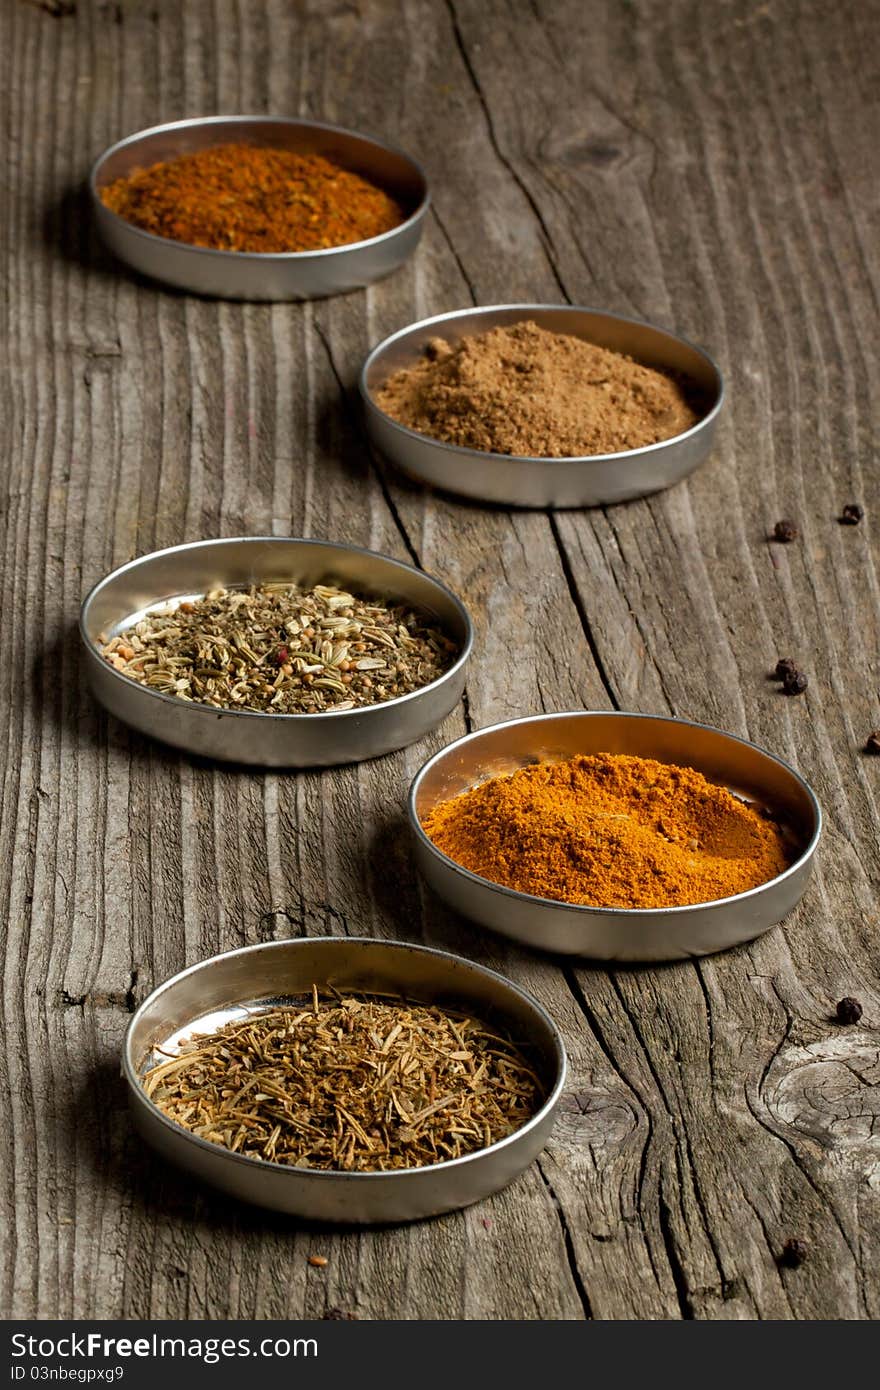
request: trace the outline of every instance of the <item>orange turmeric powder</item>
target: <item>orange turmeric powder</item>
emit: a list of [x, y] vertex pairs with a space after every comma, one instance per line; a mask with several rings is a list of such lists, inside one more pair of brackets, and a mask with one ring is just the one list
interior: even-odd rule
[[494, 778], [434, 807], [423, 819], [424, 830], [437, 847], [459, 865], [488, 880], [531, 895], [590, 907], [657, 908], [707, 902], [741, 893], [773, 878], [787, 868], [788, 856], [780, 828], [757, 809], [693, 769], [626, 755], [580, 755], [563, 762], [537, 764]]

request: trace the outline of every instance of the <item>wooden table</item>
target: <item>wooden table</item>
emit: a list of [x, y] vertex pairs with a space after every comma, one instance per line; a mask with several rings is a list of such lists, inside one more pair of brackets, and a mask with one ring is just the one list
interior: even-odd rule
[[[877, 78], [870, 5], [815, 1], [451, 0], [131, 2], [5, 0], [2, 6], [3, 171], [3, 790], [0, 865], [5, 920], [1, 1310], [10, 1316], [314, 1318], [337, 1306], [362, 1318], [862, 1318], [880, 1315], [880, 1092], [877, 874], [880, 762], [860, 750], [880, 720], [876, 454], [870, 417], [878, 364], [869, 259], [876, 246], [876, 130], [865, 116]], [[562, 1024], [572, 1060], [571, 1092], [547, 1152], [512, 1188], [477, 1208], [409, 1228], [334, 1234], [226, 1201], [160, 1165], [133, 1138], [118, 1072], [121, 1037], [137, 1000], [184, 964], [245, 943], [324, 933], [398, 937], [461, 950], [529, 987]], [[598, 969], [519, 951], [451, 916], [419, 887], [401, 824], [406, 787], [425, 755], [468, 729], [525, 713], [575, 707], [674, 712], [743, 734], [794, 762], [817, 789], [828, 819], [817, 874], [800, 912], [759, 941], [716, 958], [656, 968]], [[155, 548], [198, 537], [269, 532], [349, 540], [413, 560], [457, 589], [476, 616], [479, 643], [462, 707], [425, 743], [376, 762], [323, 774], [254, 775], [181, 757], [105, 719], [85, 690], [75, 625], [82, 593], [110, 567]], [[386, 333], [434, 311], [513, 300], [572, 301], [651, 318], [703, 343], [720, 359], [731, 390], [713, 459], [684, 485], [633, 505], [557, 514], [480, 509], [412, 487], [368, 454], [352, 386], [366, 350]], [[163, 119], [219, 111], [299, 113], [377, 131], [422, 157], [434, 188], [434, 207], [416, 261], [375, 290], [305, 306], [215, 303], [166, 292], [128, 276], [95, 245], [82, 186], [92, 157], [115, 138]], [[786, 699], [766, 676], [779, 655], [795, 655], [811, 678], [807, 695]], [[843, 1029], [831, 1017], [841, 995], [862, 999], [862, 1025]], [[776, 1257], [790, 1236], [810, 1242], [801, 1268], [779, 1268]], [[766, 539], [777, 518], [794, 517], [803, 538], [785, 547]], [[835, 519], [854, 500], [869, 513], [857, 528]]]

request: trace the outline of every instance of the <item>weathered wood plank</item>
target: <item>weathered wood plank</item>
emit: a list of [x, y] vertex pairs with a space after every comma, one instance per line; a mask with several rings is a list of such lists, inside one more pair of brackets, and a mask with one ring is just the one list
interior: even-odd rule
[[[831, 813], [831, 849], [811, 898], [790, 925], [746, 951], [668, 972], [628, 972], [614, 979], [578, 971], [586, 996], [597, 990], [630, 1027], [611, 1050], [628, 1081], [635, 1061], [641, 1094], [665, 1135], [658, 1196], [685, 1312], [702, 1316], [823, 1316], [831, 1306], [852, 1317], [869, 1311], [864, 1247], [877, 1249], [877, 1208], [870, 1198], [874, 1163], [864, 1145], [876, 1107], [876, 1045], [865, 1033], [846, 1038], [828, 1021], [833, 1000], [851, 988], [876, 989], [875, 956], [863, 923], [876, 879], [875, 814], [860, 746], [875, 710], [876, 616], [856, 600], [877, 584], [865, 529], [856, 535], [835, 522], [852, 479], [875, 480], [865, 444], [873, 370], [856, 347], [857, 329], [842, 268], [862, 259], [858, 227], [832, 189], [859, 184], [868, 149], [858, 141], [845, 154], [805, 124], [809, 94], [819, 79], [829, 94], [828, 57], [798, 52], [780, 83], [767, 62], [767, 43], [753, 42], [744, 17], [728, 9], [719, 30], [691, 11], [670, 11], [645, 44], [630, 33], [618, 51], [615, 73], [634, 38], [635, 84], [606, 93], [605, 104], [635, 155], [613, 201], [628, 211], [652, 270], [650, 290], [627, 285], [610, 306], [663, 316], [680, 303], [679, 325], [706, 340], [711, 316], [735, 399], [714, 463], [684, 487], [660, 498], [587, 516], [560, 515], [559, 532], [614, 700], [623, 708], [667, 709], [741, 731], [790, 757], [813, 779]], [[508, 113], [506, 158], [525, 169], [554, 243], [561, 210], [554, 173], [538, 172], [544, 93], [531, 82]], [[498, 17], [468, 6], [467, 36], [490, 109], [511, 101], [490, 48]], [[815, 693], [798, 702], [784, 700], [765, 676], [783, 650], [808, 663]], [[809, 1276], [779, 1276], [773, 1256], [793, 1228], [808, 1231], [819, 1252]], [[805, 542], [790, 550], [767, 546], [766, 535], [780, 513], [798, 516]], [[658, 80], [676, 79], [679, 99], [653, 109], [649, 135], [643, 124], [650, 65]], [[578, 180], [600, 200], [595, 148], [568, 147]], [[589, 269], [603, 284], [615, 283], [616, 247], [592, 241]], [[695, 126], [699, 130], [709, 197], [689, 178]], [[795, 183], [782, 220], [778, 185], [796, 165], [810, 172]], [[637, 156], [643, 134], [655, 152], [652, 166], [640, 170]], [[579, 298], [582, 275], [574, 265], [566, 291]], [[764, 99], [738, 105], [736, 94], [758, 90]], [[788, 1085], [783, 1123], [775, 1090]], [[628, 153], [603, 148], [601, 165]], [[688, 294], [678, 278], [686, 260], [691, 286]], [[843, 1082], [847, 1056], [858, 1078]]]

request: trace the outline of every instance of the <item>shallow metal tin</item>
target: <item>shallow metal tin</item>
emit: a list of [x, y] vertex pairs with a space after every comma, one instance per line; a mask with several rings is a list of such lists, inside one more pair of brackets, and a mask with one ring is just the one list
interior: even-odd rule
[[[268, 767], [324, 766], [360, 761], [406, 746], [424, 736], [448, 715], [461, 698], [474, 635], [469, 615], [457, 597], [437, 580], [398, 560], [361, 548], [316, 540], [269, 537], [204, 540], [148, 554], [120, 567], [94, 586], [83, 602], [79, 624], [90, 685], [97, 699], [117, 718], [166, 743], [201, 756]], [[218, 709], [156, 692], [115, 670], [101, 655], [97, 643], [126, 629], [149, 609], [176, 599], [193, 599], [216, 587], [236, 588], [263, 582], [293, 581], [308, 584], [337, 580], [362, 592], [408, 603], [433, 615], [444, 632], [460, 646], [460, 655], [442, 678], [410, 694], [372, 706], [346, 711], [294, 715]]]
[[[368, 431], [376, 447], [409, 476], [421, 482], [480, 501], [519, 507], [580, 507], [616, 503], [667, 488], [694, 470], [709, 454], [725, 392], [720, 370], [707, 354], [684, 339], [642, 321], [577, 306], [516, 304], [458, 311], [423, 320], [386, 338], [366, 359], [360, 380]], [[548, 331], [580, 337], [593, 344], [627, 354], [643, 364], [686, 375], [701, 389], [707, 412], [691, 430], [657, 444], [620, 453], [555, 459], [502, 455], [446, 444], [398, 424], [380, 409], [372, 395], [394, 372], [417, 361], [429, 341], [439, 336], [454, 344], [463, 338], [530, 319]]]
[[[459, 739], [428, 760], [413, 781], [408, 804], [418, 866], [430, 886], [458, 912], [487, 927], [539, 949], [617, 962], [656, 961], [705, 955], [757, 937], [791, 912], [805, 892], [821, 830], [821, 811], [816, 797], [805, 781], [785, 762], [738, 737], [687, 720], [619, 712], [574, 712], [537, 716], [502, 723]], [[540, 761], [561, 761], [574, 755], [600, 753], [633, 755], [696, 768], [712, 781], [773, 811], [798, 848], [797, 856], [785, 873], [748, 892], [710, 903], [660, 909], [591, 908], [540, 898], [495, 885], [463, 868], [437, 849], [422, 828], [421, 819], [432, 807], [488, 778]]]
[[[336, 126], [297, 118], [264, 116], [215, 116], [168, 123], [141, 131], [114, 144], [100, 156], [91, 170], [89, 188], [99, 234], [112, 252], [140, 273], [183, 290], [219, 298], [255, 301], [303, 300], [341, 293], [371, 284], [398, 269], [417, 249], [430, 199], [424, 172], [412, 158], [382, 141]], [[232, 252], [194, 246], [144, 232], [104, 206], [99, 189], [136, 169], [226, 142], [283, 148], [302, 154], [318, 154], [368, 179], [397, 199], [408, 215], [400, 226], [369, 240], [321, 250], [279, 254]]]
[[[451, 954], [421, 946], [367, 939], [321, 938], [269, 943], [229, 952], [190, 967], [158, 987], [137, 1010], [128, 1029], [123, 1049], [123, 1069], [139, 1134], [164, 1157], [203, 1180], [240, 1199], [313, 1220], [358, 1224], [410, 1221], [469, 1205], [508, 1185], [539, 1154], [549, 1136], [566, 1078], [566, 1056], [561, 1034], [548, 1014], [531, 996], [495, 972]], [[467, 1011], [506, 1027], [519, 1044], [528, 1049], [546, 1086], [547, 1098], [539, 1113], [511, 1136], [471, 1155], [422, 1168], [389, 1172], [351, 1173], [318, 1171], [249, 1159], [201, 1139], [169, 1120], [147, 1096], [139, 1080], [158, 1048], [173, 1052], [184, 1037], [214, 1030], [227, 1022], [310, 993], [313, 985], [332, 985], [341, 991], [380, 993]]]

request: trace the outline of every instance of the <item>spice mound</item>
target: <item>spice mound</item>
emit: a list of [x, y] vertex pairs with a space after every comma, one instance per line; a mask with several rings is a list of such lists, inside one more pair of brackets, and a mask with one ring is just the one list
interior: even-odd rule
[[434, 808], [422, 821], [427, 835], [450, 859], [483, 878], [526, 894], [593, 907], [659, 908], [706, 902], [738, 894], [770, 880], [785, 869], [790, 861], [780, 828], [754, 807], [692, 769], [626, 755], [597, 754], [551, 764], [536, 764], [485, 782]]
[[430, 1006], [385, 1001], [369, 996], [320, 998], [316, 987], [308, 1007], [287, 1006], [229, 1024], [209, 1036], [196, 1036], [184, 1044], [180, 1054], [149, 1069], [142, 1079], [147, 1096], [170, 1118], [194, 1134], [244, 1156], [292, 1166], [351, 1171], [374, 1171], [426, 1166], [472, 1153], [513, 1133], [537, 1112], [544, 1100], [544, 1087], [523, 1054], [506, 1034], [475, 1019]]
[[378, 406], [396, 422], [449, 444], [499, 454], [554, 458], [621, 452], [660, 442], [690, 429], [701, 417], [694, 387], [623, 355], [569, 335], [549, 332], [530, 320], [462, 339], [454, 346], [439, 337], [429, 344], [421, 360], [394, 373], [373, 395]]
[[216, 707], [282, 714], [337, 712], [384, 702], [415, 691], [438, 679], [453, 663], [460, 649], [437, 628], [429, 615], [377, 598], [359, 598], [343, 590], [323, 584], [306, 589], [294, 584], [269, 584], [244, 590], [215, 589], [199, 599], [154, 608], [133, 625], [100, 646], [103, 657], [117, 670], [157, 692]]
[[183, 155], [123, 177], [99, 190], [103, 204], [127, 221], [154, 235], [208, 248], [249, 253], [287, 253], [330, 248], [373, 238], [399, 225], [407, 215], [389, 195], [365, 179], [317, 155], [231, 143]]

